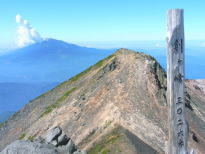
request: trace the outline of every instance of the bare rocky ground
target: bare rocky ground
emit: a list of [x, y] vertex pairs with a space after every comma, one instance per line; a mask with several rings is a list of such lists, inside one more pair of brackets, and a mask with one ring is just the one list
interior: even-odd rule
[[48, 133], [43, 135], [32, 141], [26, 140], [17, 140], [8, 145], [2, 152], [0, 152], [2, 154], [87, 154], [86, 152], [79, 149], [78, 150], [76, 146], [74, 143], [71, 138], [68, 137], [61, 128], [57, 126], [49, 131]]
[[[0, 151], [8, 144], [18, 139], [25, 140], [34, 140], [46, 133], [55, 127], [59, 125], [70, 138], [76, 143], [78, 148], [85, 150], [90, 154], [99, 153], [107, 154], [110, 153], [134, 153], [143, 154], [158, 153], [160, 154], [165, 153], [166, 149], [168, 131], [167, 126], [167, 112], [166, 89], [166, 74], [156, 60], [150, 56], [140, 53], [124, 49], [120, 49], [114, 54], [99, 62], [85, 71], [65, 82], [53, 89], [37, 98], [29, 103], [1, 126], [0, 131]], [[190, 124], [189, 145], [189, 149], [195, 149], [195, 152], [201, 154], [205, 153], [205, 80], [186, 80], [186, 103], [187, 119]]]

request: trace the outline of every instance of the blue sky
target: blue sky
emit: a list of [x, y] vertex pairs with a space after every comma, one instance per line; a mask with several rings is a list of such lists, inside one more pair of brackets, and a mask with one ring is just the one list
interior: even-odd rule
[[119, 42], [126, 42], [144, 40], [164, 40], [166, 32], [166, 14], [168, 9], [177, 8], [183, 8], [185, 11], [185, 34], [187, 40], [205, 40], [205, 22], [204, 18], [205, 14], [204, 8], [205, 4], [205, 0], [124, 0], [0, 0], [1, 3], [0, 8], [0, 46], [7, 46], [16, 40], [16, 29], [17, 25], [15, 19], [16, 14], [22, 15], [24, 19], [27, 19], [31, 24], [42, 36], [47, 38], [51, 37], [69, 42], [87, 45], [91, 44], [92, 45], [100, 46], [108, 44], [116, 44]]

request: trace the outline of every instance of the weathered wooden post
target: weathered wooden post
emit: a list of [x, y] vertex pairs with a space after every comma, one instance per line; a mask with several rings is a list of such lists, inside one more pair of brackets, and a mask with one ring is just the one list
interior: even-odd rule
[[185, 121], [185, 109], [184, 86], [184, 80], [185, 76], [184, 72], [184, 55], [185, 53], [184, 46], [185, 48], [184, 33], [183, 9], [174, 9], [168, 11], [167, 37], [167, 90], [168, 88], [167, 95], [169, 107], [168, 123], [169, 135], [168, 154], [187, 154], [187, 141], [188, 135], [187, 125]]

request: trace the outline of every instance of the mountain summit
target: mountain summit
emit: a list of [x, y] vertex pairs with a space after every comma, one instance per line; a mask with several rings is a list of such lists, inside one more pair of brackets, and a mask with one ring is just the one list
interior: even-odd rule
[[[168, 138], [167, 117], [166, 82], [166, 74], [156, 60], [150, 56], [141, 53], [135, 52], [125, 49], [121, 49], [105, 59], [100, 61], [83, 72], [73, 77], [59, 85], [55, 88], [33, 100], [2, 125], [0, 131], [0, 151], [8, 144], [18, 139], [32, 139], [34, 140], [58, 126], [62, 128], [72, 139], [80, 149], [86, 150], [88, 154], [105, 153], [126, 153], [133, 154], [137, 153], [142, 154], [160, 153], [165, 153]], [[201, 81], [195, 81], [189, 80], [185, 82], [187, 86], [186, 99], [186, 103], [187, 119], [190, 123], [189, 148], [194, 149], [199, 153], [205, 153], [205, 127], [205, 100], [204, 87], [198, 85], [199, 82], [205, 84]]]

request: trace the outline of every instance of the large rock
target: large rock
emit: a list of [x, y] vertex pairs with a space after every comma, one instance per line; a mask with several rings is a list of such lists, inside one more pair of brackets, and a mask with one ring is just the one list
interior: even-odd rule
[[20, 140], [18, 140], [14, 142], [9, 145], [1, 152], [0, 153], [1, 154], [59, 154], [58, 150], [53, 145], [49, 144], [42, 143], [36, 142], [26, 141]]
[[76, 147], [73, 141], [64, 133], [60, 127], [56, 127], [52, 129], [48, 132], [48, 133], [40, 137], [33, 142], [29, 141], [18, 140], [12, 143], [5, 148], [0, 154], [86, 154], [86, 152], [76, 148]]
[[74, 154], [88, 154], [84, 151], [78, 150], [73, 153]]
[[42, 138], [47, 144], [51, 144], [55, 146], [56, 147], [58, 147], [59, 152], [62, 153], [66, 153], [71, 154], [76, 151], [77, 151], [77, 149], [73, 141], [68, 137], [67, 136], [62, 130], [61, 128], [57, 126], [52, 129], [46, 134], [42, 136]]
[[57, 139], [62, 133], [62, 131], [60, 127], [56, 127], [51, 130], [44, 136], [43, 137], [47, 143], [50, 143], [52, 141], [57, 140]]
[[75, 152], [76, 151], [78, 150], [76, 149], [75, 145], [72, 140], [69, 140], [68, 144], [67, 145], [59, 146], [58, 148], [60, 153], [63, 153], [68, 152], [66, 153], [71, 154]]

